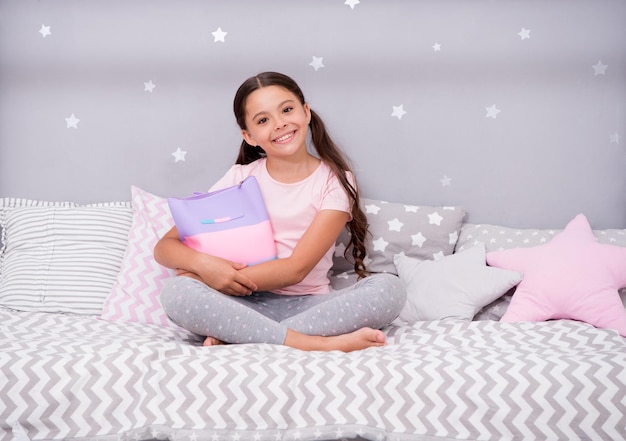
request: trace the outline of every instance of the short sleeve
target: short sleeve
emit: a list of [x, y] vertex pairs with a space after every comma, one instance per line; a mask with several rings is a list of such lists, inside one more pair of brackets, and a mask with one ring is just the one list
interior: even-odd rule
[[[331, 172], [329, 175], [326, 187], [324, 192], [322, 201], [320, 206], [320, 210], [332, 210], [343, 211], [351, 215], [352, 201], [348, 194], [337, 177]], [[356, 183], [353, 174], [350, 172], [346, 172], [346, 176], [349, 182], [356, 187]], [[352, 219], [350, 215], [350, 220]]]

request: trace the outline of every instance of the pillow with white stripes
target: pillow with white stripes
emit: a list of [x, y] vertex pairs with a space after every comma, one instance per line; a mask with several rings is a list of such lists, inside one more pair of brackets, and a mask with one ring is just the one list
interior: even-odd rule
[[132, 218], [131, 202], [117, 202], [83, 205], [67, 202], [45, 202], [14, 198], [0, 198], [0, 305], [12, 309], [25, 311], [56, 312], [96, 315], [101, 313], [104, 301], [117, 277], [125, 251]]
[[132, 224], [128, 237], [128, 244], [117, 279], [104, 303], [101, 319], [136, 322], [166, 326], [177, 327], [168, 318], [160, 302], [160, 294], [163, 281], [175, 274], [173, 270], [166, 268], [157, 263], [153, 256], [153, 249], [160, 238], [171, 229], [174, 224], [166, 199], [148, 192], [136, 186], [131, 186], [131, 194], [133, 210]]

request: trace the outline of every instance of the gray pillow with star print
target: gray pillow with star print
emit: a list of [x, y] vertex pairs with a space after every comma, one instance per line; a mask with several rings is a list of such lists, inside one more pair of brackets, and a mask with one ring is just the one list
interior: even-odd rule
[[[563, 229], [548, 229], [514, 228], [488, 224], [475, 224], [465, 223], [462, 227], [456, 247], [455, 252], [463, 251], [481, 243], [485, 245], [487, 252], [503, 250], [514, 248], [531, 247], [547, 244], [556, 234], [560, 233]], [[506, 311], [516, 288], [512, 288], [508, 293], [486, 306], [477, 313], [474, 320], [499, 320]], [[592, 230], [599, 243], [626, 247], [626, 229], [605, 229], [601, 230]], [[626, 287], [619, 290], [620, 297], [626, 308]]]
[[[373, 273], [397, 273], [393, 260], [394, 255], [401, 254], [423, 260], [434, 260], [453, 253], [465, 214], [465, 209], [458, 207], [437, 207], [412, 205], [362, 198], [361, 205], [367, 217], [371, 235], [367, 241], [368, 256], [365, 261], [367, 270]], [[344, 230], [337, 239], [332, 272], [336, 274], [354, 269], [350, 253], [348, 253], [349, 261], [342, 256], [349, 240], [348, 232]]]
[[[503, 250], [514, 248], [538, 246], [549, 242], [554, 236], [562, 231], [562, 229], [542, 229], [514, 228], [488, 224], [474, 224], [466, 223], [462, 227], [456, 247], [457, 252], [481, 243], [485, 244], [487, 252]], [[592, 230], [599, 243], [607, 244], [626, 247], [626, 229], [605, 229], [601, 230]]]

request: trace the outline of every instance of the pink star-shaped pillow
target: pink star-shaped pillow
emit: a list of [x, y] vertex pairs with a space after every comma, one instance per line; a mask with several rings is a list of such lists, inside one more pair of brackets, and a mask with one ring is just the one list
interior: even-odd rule
[[510, 304], [501, 321], [508, 322], [531, 321], [543, 321], [551, 319], [570, 319], [585, 322], [600, 328], [616, 329], [622, 336], [626, 337], [626, 311], [620, 299], [618, 290], [626, 285], [626, 248], [598, 243], [585, 215], [579, 214], [558, 234], [548, 243], [536, 247], [512, 249], [487, 253], [487, 263], [492, 266], [522, 272], [524, 276], [513, 296]]

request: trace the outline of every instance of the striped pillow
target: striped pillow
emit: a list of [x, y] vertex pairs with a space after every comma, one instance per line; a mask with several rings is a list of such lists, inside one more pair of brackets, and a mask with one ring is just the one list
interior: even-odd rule
[[0, 223], [1, 233], [0, 264], [0, 305], [12, 309], [28, 311], [73, 313], [87, 315], [101, 314], [103, 304], [119, 272], [126, 245], [132, 218], [131, 202], [104, 203], [88, 205], [81, 205], [69, 202], [46, 202], [12, 198], [0, 199]]

